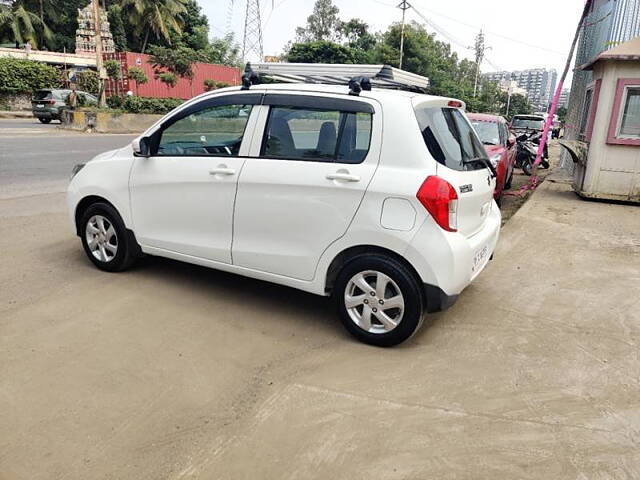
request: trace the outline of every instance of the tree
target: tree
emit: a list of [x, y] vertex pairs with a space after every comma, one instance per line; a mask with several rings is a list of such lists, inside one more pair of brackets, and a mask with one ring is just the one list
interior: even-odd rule
[[[519, 94], [516, 94], [511, 96], [509, 112], [510, 117], [514, 115], [525, 114], [530, 114], [533, 112], [533, 108], [527, 97]], [[507, 102], [507, 95], [505, 92], [503, 99], [504, 106]]]
[[178, 79], [176, 75], [173, 73], [167, 72], [163, 72], [165, 73], [161, 73], [157, 74], [157, 78], [162, 82], [166, 84], [169, 92], [169, 89], [175, 87], [177, 83]]
[[355, 17], [347, 22], [341, 22], [339, 29], [339, 32], [344, 39], [348, 47], [365, 51], [368, 51], [374, 48], [377, 42], [376, 37], [369, 32], [369, 25], [363, 21]]
[[341, 22], [338, 15], [340, 10], [334, 5], [331, 0], [317, 0], [314, 6], [313, 12], [307, 19], [307, 23], [306, 27], [298, 27], [296, 30], [296, 42], [301, 43], [319, 41], [335, 41], [339, 39]]
[[206, 60], [202, 54], [182, 45], [176, 48], [156, 47], [152, 48], [152, 55], [149, 61], [153, 66], [157, 74], [163, 71], [167, 71], [190, 81], [192, 93], [193, 96], [193, 82], [194, 76], [193, 65], [197, 62]]
[[332, 42], [324, 41], [315, 41], [304, 43], [296, 43], [291, 46], [286, 56], [287, 61], [294, 63], [329, 63], [334, 64], [338, 63], [349, 64], [355, 63], [356, 57], [352, 49]]
[[92, 70], [85, 70], [87, 71], [80, 72], [76, 74], [76, 82], [79, 90], [87, 92], [96, 95], [99, 93], [100, 87], [100, 81], [98, 73]]
[[135, 82], [136, 90], [136, 96], [139, 96], [139, 86], [148, 83], [148, 78], [143, 69], [139, 67], [129, 67], [127, 75], [128, 79]]
[[141, 53], [145, 53], [151, 33], [157, 38], [161, 39], [171, 44], [171, 35], [173, 31], [178, 34], [182, 34], [183, 19], [182, 15], [186, 13], [186, 9], [187, 0], [122, 0], [122, 7], [126, 14], [130, 24], [133, 28], [133, 32], [139, 37], [144, 34], [144, 38], [141, 48]]
[[114, 81], [116, 93], [116, 95], [119, 95], [119, 81], [121, 78], [121, 63], [116, 60], [109, 60], [104, 63], [105, 69], [109, 78]]
[[122, 7], [117, 4], [112, 4], [108, 10], [108, 19], [113, 37], [116, 51], [121, 52], [127, 51], [128, 47], [125, 23], [123, 19], [123, 14]]
[[207, 62], [237, 67], [242, 65], [240, 47], [234, 40], [233, 34], [230, 34], [222, 38], [214, 38], [211, 42], [210, 48], [207, 54]]
[[12, 6], [0, 4], [0, 40], [5, 39], [16, 43], [17, 46], [22, 43], [29, 41], [34, 47], [38, 47], [38, 32], [44, 40], [51, 40], [53, 35], [46, 23], [36, 14], [28, 10], [20, 3], [14, 3]]

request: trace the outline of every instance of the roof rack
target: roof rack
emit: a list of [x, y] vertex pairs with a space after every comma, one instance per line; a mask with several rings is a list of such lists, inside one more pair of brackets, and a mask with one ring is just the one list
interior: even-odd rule
[[372, 87], [412, 91], [418, 93], [425, 93], [429, 85], [429, 78], [386, 65], [319, 64], [303, 63], [248, 63], [243, 78], [244, 89], [260, 83], [260, 76], [264, 76], [276, 81], [287, 83], [299, 83], [345, 85], [349, 85], [351, 94], [358, 95], [361, 90], [368, 90]]

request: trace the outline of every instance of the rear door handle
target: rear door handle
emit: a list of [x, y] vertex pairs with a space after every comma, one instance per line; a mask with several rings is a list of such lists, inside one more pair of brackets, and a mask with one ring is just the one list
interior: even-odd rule
[[335, 180], [347, 182], [358, 182], [360, 181], [360, 177], [356, 175], [352, 175], [347, 173], [334, 173], [330, 174], [327, 174], [326, 177], [329, 180]]
[[236, 171], [234, 169], [223, 167], [219, 167], [214, 169], [210, 170], [209, 174], [213, 176], [218, 175], [224, 176], [228, 176], [235, 175]]

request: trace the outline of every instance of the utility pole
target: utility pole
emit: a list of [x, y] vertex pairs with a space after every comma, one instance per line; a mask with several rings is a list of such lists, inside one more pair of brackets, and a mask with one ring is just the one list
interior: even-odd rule
[[479, 83], [480, 71], [481, 64], [484, 59], [485, 54], [486, 50], [489, 50], [493, 47], [487, 47], [485, 44], [485, 35], [481, 29], [479, 33], [476, 37], [475, 45], [468, 48], [475, 51], [476, 72], [474, 86], [474, 91], [473, 95], [474, 99], [477, 96]]
[[508, 98], [507, 100], [506, 115], [507, 119], [509, 116], [511, 99], [512, 91], [512, 80], [509, 80], [509, 83], [507, 91]]
[[103, 52], [102, 41], [101, 20], [99, 0], [92, 0], [94, 17], [95, 37], [96, 65], [99, 78], [99, 107], [103, 109], [106, 105], [105, 81], [107, 77], [103, 62]]
[[402, 11], [402, 23], [401, 30], [400, 49], [400, 53], [399, 68], [402, 69], [403, 65], [404, 50], [404, 46], [405, 24], [406, 12], [411, 6], [407, 0], [403, 0], [398, 6]]

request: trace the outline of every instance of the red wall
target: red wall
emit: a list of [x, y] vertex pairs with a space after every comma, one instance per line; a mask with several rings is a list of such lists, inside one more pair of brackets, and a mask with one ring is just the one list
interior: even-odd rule
[[[205, 92], [204, 79], [210, 79], [236, 86], [240, 84], [241, 74], [240, 69], [220, 65], [201, 63], [195, 63], [194, 68], [195, 77], [192, 84], [187, 80], [179, 78], [175, 87], [170, 88], [155, 77], [155, 72], [149, 61], [150, 55], [127, 52], [123, 53], [104, 54], [105, 60], [114, 59], [120, 61], [122, 66], [121, 78], [117, 86], [118, 93], [123, 94], [130, 90], [136, 94], [146, 97], [164, 98], [168, 97], [188, 99]], [[127, 68], [136, 66], [144, 70], [149, 80], [147, 84], [140, 85], [137, 92], [135, 82], [129, 81], [126, 77]], [[107, 96], [116, 94], [116, 83], [110, 79], [107, 82]]]

